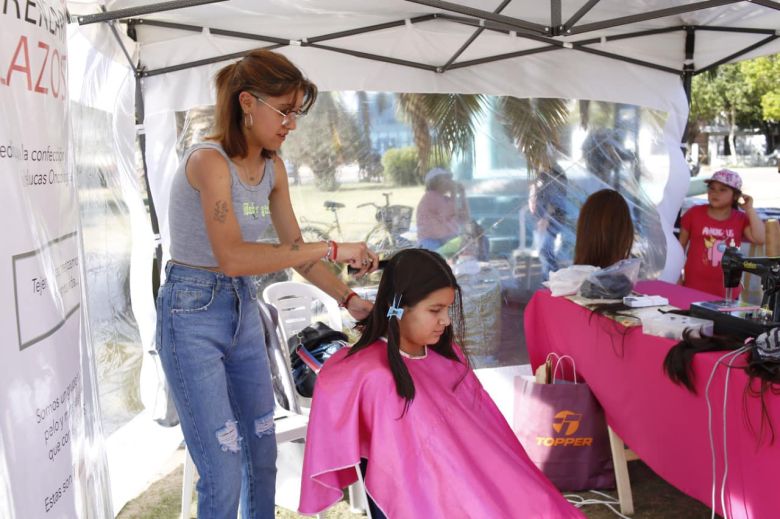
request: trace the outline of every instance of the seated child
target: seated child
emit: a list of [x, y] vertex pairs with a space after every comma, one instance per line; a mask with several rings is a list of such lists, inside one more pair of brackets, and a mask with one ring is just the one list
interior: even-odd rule
[[307, 436], [299, 511], [305, 514], [317, 514], [342, 498], [342, 489], [357, 480], [361, 464], [365, 474], [365, 486], [374, 507], [372, 517], [407, 518], [558, 518], [583, 517], [532, 463], [499, 410], [481, 386], [458, 344], [462, 342], [463, 324], [460, 286], [446, 262], [436, 253], [421, 249], [406, 249], [394, 255], [385, 268], [372, 313], [362, 323], [362, 335], [354, 347], [338, 351], [324, 364], [316, 382]]

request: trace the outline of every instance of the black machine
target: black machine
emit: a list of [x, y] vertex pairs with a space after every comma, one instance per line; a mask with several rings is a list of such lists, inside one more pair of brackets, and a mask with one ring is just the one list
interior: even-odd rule
[[[724, 273], [724, 285], [726, 289], [726, 300], [691, 303], [690, 314], [693, 316], [713, 320], [715, 334], [729, 334], [744, 337], [755, 337], [773, 328], [780, 326], [780, 298], [778, 294], [780, 290], [780, 257], [744, 257], [737, 247], [727, 247], [720, 262]], [[738, 302], [731, 297], [733, 289], [739, 286], [743, 271], [760, 277], [763, 290], [763, 297], [759, 307]]]

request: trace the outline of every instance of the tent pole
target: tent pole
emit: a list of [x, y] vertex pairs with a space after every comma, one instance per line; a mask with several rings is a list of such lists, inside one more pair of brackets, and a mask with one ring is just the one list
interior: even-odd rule
[[473, 17], [479, 19], [486, 20], [513, 27], [512, 31], [518, 29], [535, 32], [539, 34], [549, 34], [549, 28], [539, 24], [529, 22], [512, 17], [502, 15], [453, 3], [440, 0], [406, 0], [407, 2], [419, 4]]
[[[462, 54], [485, 29], [484, 27], [479, 27], [468, 39], [450, 58], [441, 68], [441, 71], [444, 72], [449, 69], [450, 65]], [[494, 11], [495, 14], [499, 14], [509, 3], [512, 0], [504, 0]]]
[[90, 15], [78, 16], [76, 19], [79, 25], [83, 25], [120, 19], [178, 9], [207, 4], [222, 2], [227, 0], [172, 0], [174, 1], [163, 2], [105, 12]]
[[742, 0], [707, 0], [705, 1], [652, 11], [641, 14], [626, 16], [583, 25], [575, 27], [567, 28], [565, 33], [568, 35], [594, 31], [628, 24], [638, 22], [650, 20], [716, 7], [733, 3], [738, 3]]
[[152, 290], [153, 300], [156, 301], [157, 295], [160, 285], [161, 280], [162, 258], [162, 246], [158, 220], [149, 181], [148, 168], [146, 158], [145, 132], [143, 128], [143, 124], [145, 116], [143, 93], [142, 74], [140, 70], [136, 73], [136, 88], [135, 92], [136, 102], [136, 114], [135, 112], [138, 143], [140, 148], [143, 171], [144, 183], [149, 204], [150, 221], [156, 244], [155, 249], [155, 253], [152, 266]]
[[684, 29], [686, 33], [685, 46], [685, 57], [682, 74], [683, 86], [688, 102], [689, 110], [691, 103], [691, 90], [693, 73], [695, 69], [694, 61], [695, 49], [695, 28], [687, 26]]
[[701, 69], [695, 71], [694, 75], [706, 72], [732, 60], [766, 44], [771, 42], [779, 38], [775, 33], [766, 38], [728, 56]]

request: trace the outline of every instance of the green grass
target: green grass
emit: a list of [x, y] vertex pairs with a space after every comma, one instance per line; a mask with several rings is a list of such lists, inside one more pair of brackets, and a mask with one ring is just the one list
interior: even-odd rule
[[320, 191], [312, 184], [291, 186], [291, 200], [302, 228], [310, 223], [325, 230], [334, 223], [333, 213], [324, 208], [323, 203], [327, 200], [344, 204], [345, 208], [337, 210], [342, 231], [341, 235], [334, 229], [329, 232], [330, 237], [337, 241], [363, 241], [369, 231], [376, 225], [375, 208], [370, 206], [361, 208], [356, 207], [360, 204], [371, 202], [384, 206], [383, 193], [391, 193], [390, 203], [394, 205], [405, 205], [415, 208], [424, 192], [424, 186], [400, 187], [374, 183], [355, 183], [343, 183], [337, 191]]

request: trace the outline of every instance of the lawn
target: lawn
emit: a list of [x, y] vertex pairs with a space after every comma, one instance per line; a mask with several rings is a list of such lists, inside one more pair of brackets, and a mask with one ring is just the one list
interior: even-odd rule
[[[372, 202], [378, 205], [384, 205], [385, 201], [382, 193], [390, 193], [390, 204], [405, 205], [415, 208], [424, 191], [424, 185], [407, 187], [391, 186], [383, 184], [362, 182], [342, 183], [337, 191], [322, 191], [316, 188], [314, 184], [307, 184], [291, 186], [291, 197], [294, 208], [302, 228], [310, 224], [320, 228], [336, 241], [363, 241], [370, 229], [376, 225], [375, 208], [371, 206], [360, 208], [356, 207], [361, 204]], [[341, 233], [335, 230], [333, 213], [324, 207], [324, 201], [343, 203], [345, 207], [338, 210], [338, 216], [341, 227]]]

